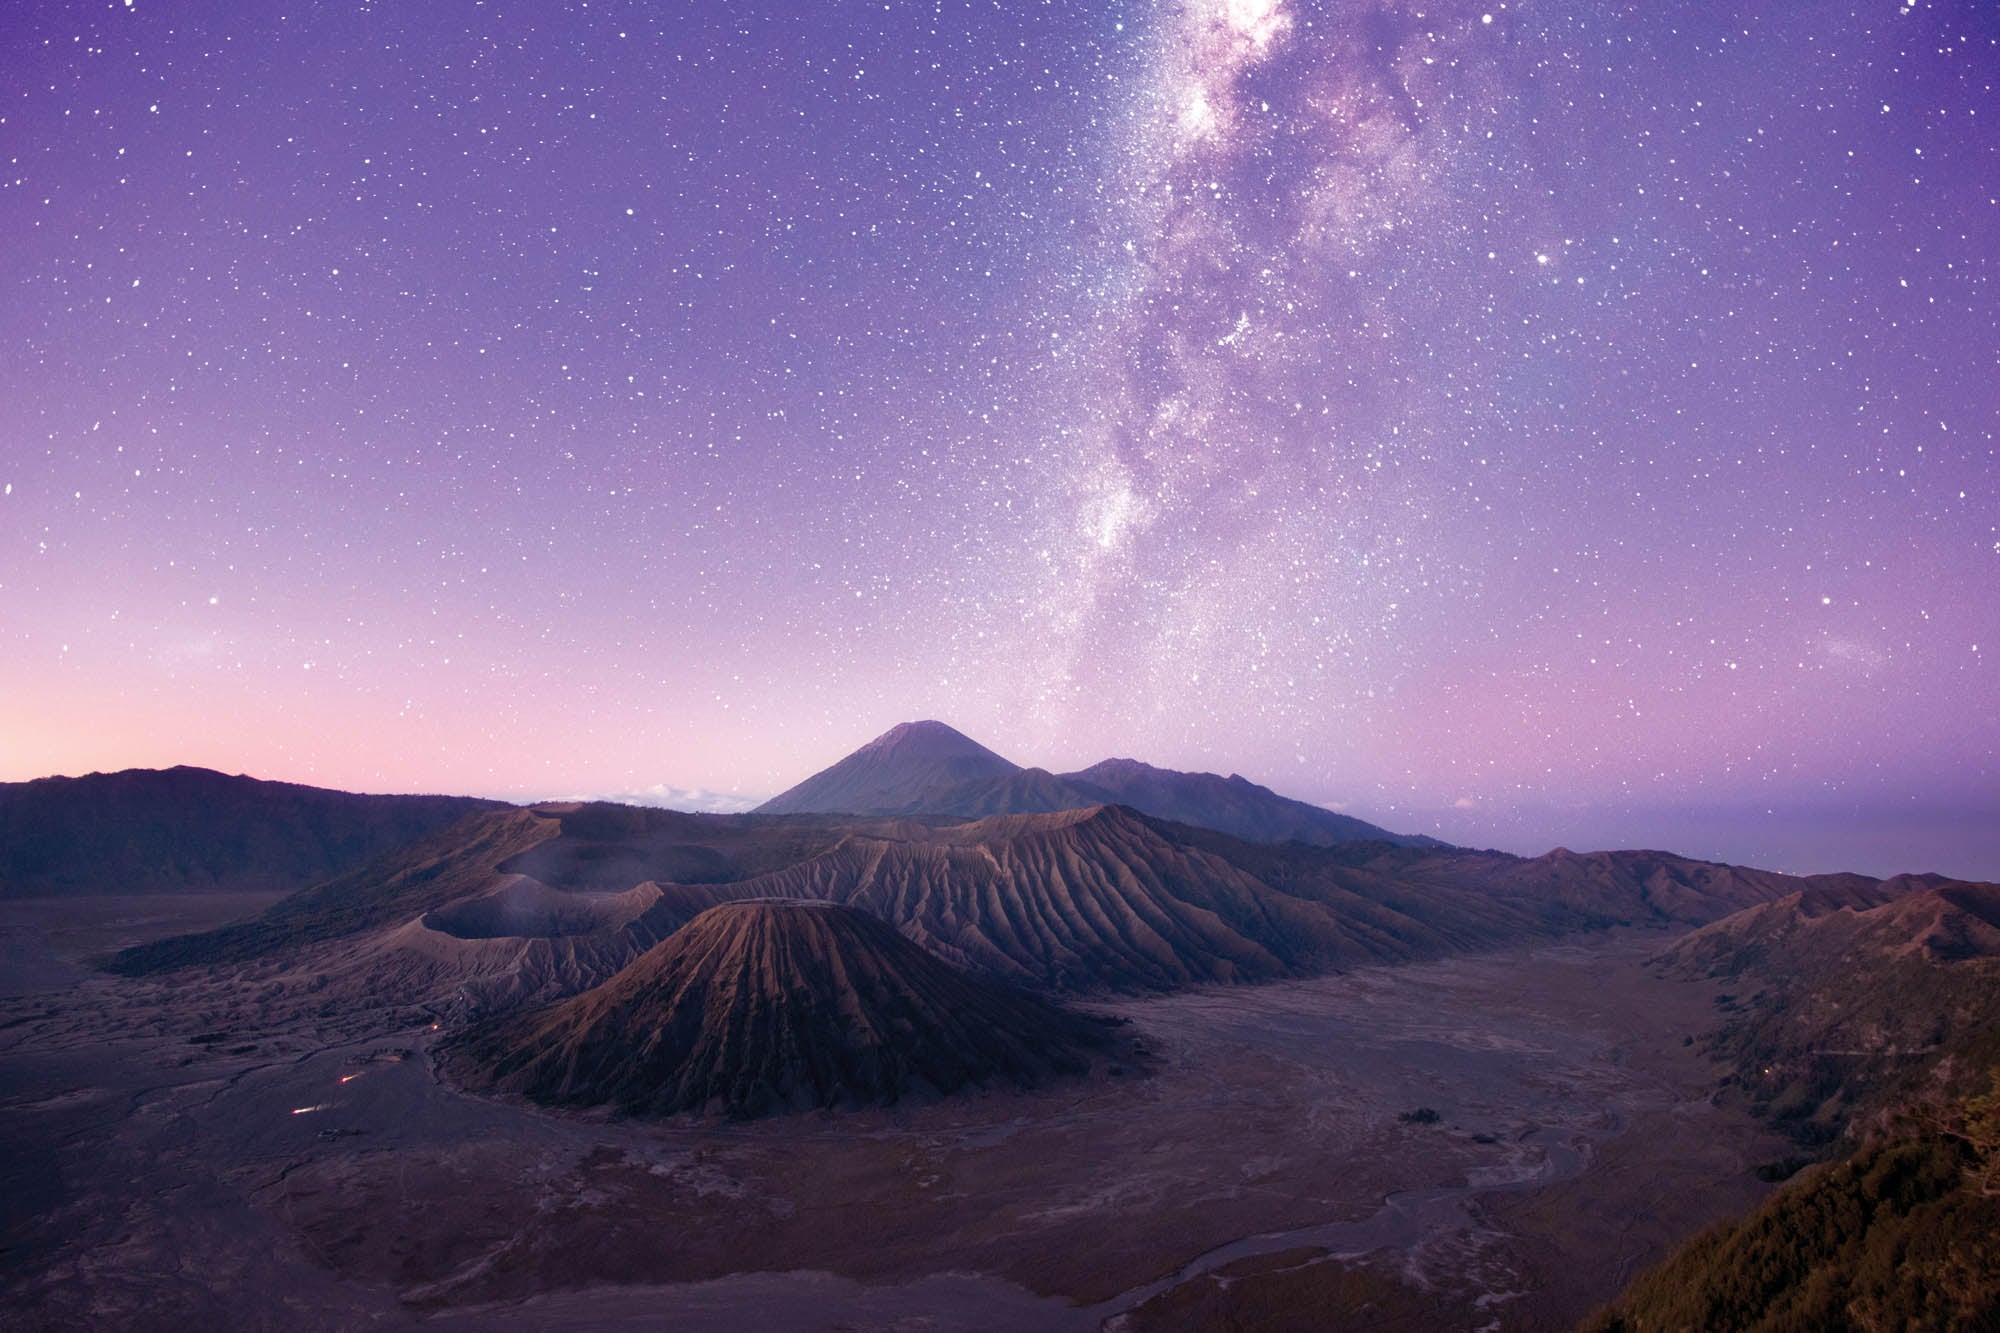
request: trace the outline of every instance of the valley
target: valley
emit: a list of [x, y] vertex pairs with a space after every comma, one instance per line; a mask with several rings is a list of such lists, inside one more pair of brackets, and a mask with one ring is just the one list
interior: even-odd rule
[[[0, 1115], [8, 1126], [6, 1300], [33, 1327], [181, 1327], [228, 1312], [236, 1325], [519, 1327], [873, 1326], [1202, 1328], [1232, 1310], [1262, 1310], [1271, 1328], [1353, 1304], [1380, 1327], [1545, 1328], [1575, 1321], [1688, 1232], [1763, 1195], [1751, 1168], [1785, 1149], [1742, 1110], [1710, 1104], [1717, 1069], [1682, 1039], [1716, 1024], [1716, 982], [1661, 979], [1644, 965], [1670, 938], [1662, 931], [1628, 932], [1307, 980], [1087, 1001], [1086, 1008], [1125, 1016], [1159, 1062], [1150, 1073], [891, 1107], [738, 1122], [682, 1117], [646, 1123], [471, 1096], [438, 1079], [430, 1057], [439, 1034], [398, 1007], [260, 1025], [201, 987], [90, 975], [13, 981], [0, 1012]], [[79, 962], [75, 935], [12, 903], [8, 926]]]
[[[512, 806], [325, 792], [177, 768], [0, 788], [0, 806], [82, 812], [18, 820], [0, 841], [0, 1298], [24, 1328], [376, 1327], [1168, 1330], [1328, 1328], [1538, 1330], [1653, 1318], [1693, 1272], [1711, 1309], [1815, 1303], [1865, 1280], [1859, 1257], [1922, 1235], [1946, 1250], [1903, 1294], [1950, 1290], [1962, 1310], [1987, 1298], [1948, 1275], [1991, 1266], [1925, 1220], [1930, 1202], [1980, 1216], [1985, 1147], [1946, 1132], [1979, 1119], [1994, 1030], [2000, 887], [1933, 876], [1795, 876], [1638, 849], [1513, 856], [1330, 823], [1251, 783], [1112, 760], [1085, 771], [1148, 803], [1043, 808], [1070, 781], [1019, 769], [941, 723], [902, 724], [785, 795], [786, 810], [710, 816], [589, 801]], [[1756, 1210], [1802, 1232], [1820, 1197], [1877, 1199], [1844, 1159], [1927, 1163], [1926, 1192], [1847, 1214], [1798, 1270], [1711, 1265], [1697, 1232]], [[267, 859], [259, 849], [304, 819], [304, 852]], [[52, 892], [70, 864], [98, 877]], [[1729, 1251], [1756, 1253], [1754, 1222]]]

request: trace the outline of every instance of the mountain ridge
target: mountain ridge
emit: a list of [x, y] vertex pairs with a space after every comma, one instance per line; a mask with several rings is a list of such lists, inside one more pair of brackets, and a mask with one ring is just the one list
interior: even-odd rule
[[1731, 980], [1754, 992], [1752, 1003], [1725, 1009], [1725, 1023], [1707, 1038], [1708, 1049], [1734, 1069], [1737, 1088], [1772, 1122], [1806, 1144], [1821, 1144], [1847, 1132], [1853, 1117], [1907, 1090], [1942, 1067], [2000, 1062], [2000, 884], [1901, 876], [1868, 884], [1815, 885], [1715, 921], [1687, 934], [1660, 955], [1655, 964], [1668, 974]]
[[353, 870], [377, 856], [425, 837], [476, 811], [509, 808], [502, 802], [460, 796], [359, 794], [181, 765], [166, 769], [132, 769], [0, 784], [0, 899], [91, 893], [256, 892], [297, 889]]
[[1446, 845], [1423, 835], [1397, 834], [1360, 819], [1287, 797], [1235, 774], [1187, 773], [1117, 757], [1068, 774], [1019, 766], [940, 721], [901, 723], [757, 808], [754, 813], [807, 813], [894, 816], [930, 815], [973, 818], [1118, 804], [1161, 818], [1210, 828], [1252, 841], [1300, 841], [1315, 845], [1378, 840], [1409, 846]]
[[[136, 974], [251, 960], [268, 952], [357, 941], [323, 963], [362, 992], [410, 995], [464, 973], [460, 997], [477, 1008], [550, 996], [601, 980], [710, 904], [752, 899], [821, 900], [868, 911], [950, 963], [1019, 985], [1055, 991], [1128, 993], [1316, 975], [1372, 963], [1400, 963], [1615, 926], [1690, 926], [1811, 886], [1783, 876], [1644, 853], [1553, 854], [1539, 858], [1382, 844], [1260, 844], [1107, 804], [951, 822], [806, 816], [691, 817], [616, 807], [560, 806], [489, 812], [328, 884], [294, 895], [253, 921], [127, 950], [111, 967]], [[700, 871], [698, 882], [676, 882], [670, 872]]]

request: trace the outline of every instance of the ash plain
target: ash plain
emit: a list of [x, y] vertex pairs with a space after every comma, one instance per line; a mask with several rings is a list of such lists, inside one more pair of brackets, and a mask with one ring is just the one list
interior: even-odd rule
[[1191, 1329], [1218, 1326], [1541, 1329], [1570, 1325], [1692, 1231], [1763, 1196], [1752, 1169], [1786, 1147], [1715, 1092], [1721, 1071], [1683, 1041], [1716, 1025], [1715, 985], [1660, 979], [1644, 965], [1672, 936], [1639, 931], [1302, 981], [1098, 1001], [1088, 1006], [1127, 1018], [1158, 1060], [1153, 1073], [894, 1108], [731, 1123], [685, 1117], [647, 1124], [469, 1096], [439, 1081], [430, 1058], [439, 1016], [418, 1008], [319, 1002], [310, 963], [122, 980], [91, 971], [87, 960], [112, 948], [256, 912], [269, 896], [20, 901], [0, 905], [0, 1293], [15, 1328], [220, 1327]]

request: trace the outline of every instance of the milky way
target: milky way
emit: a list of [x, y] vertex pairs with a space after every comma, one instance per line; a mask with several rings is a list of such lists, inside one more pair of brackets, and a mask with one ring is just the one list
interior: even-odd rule
[[6, 35], [0, 100], [0, 779], [179, 761], [351, 787], [738, 803], [778, 790], [898, 719], [941, 716], [1019, 761], [1072, 768], [1115, 753], [1245, 775], [1395, 826], [1514, 848], [1645, 843], [1788, 868], [1935, 869], [2000, 877], [2000, 300], [2000, 12], [1986, 4], [1514, 4], [1202, 0], [1182, 5], [185, 5], [140, 1], [27, 9]]

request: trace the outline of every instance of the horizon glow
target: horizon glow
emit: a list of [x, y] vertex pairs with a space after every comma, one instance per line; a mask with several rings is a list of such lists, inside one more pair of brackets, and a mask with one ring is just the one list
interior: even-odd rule
[[1897, 7], [1810, 0], [1778, 16], [1695, 5], [1301, 3], [1297, 0], [910, 8], [326, 4], [304, 14], [121, 0], [21, 13], [0, 118], [0, 780], [179, 762], [354, 789], [742, 804], [777, 793], [899, 721], [936, 716], [1018, 762], [1071, 771], [1112, 755], [1245, 777], [1396, 829], [1520, 851], [1635, 844], [1792, 870], [1927, 870], [2000, 879], [2000, 92], [2000, 9], [1970, 1]]

